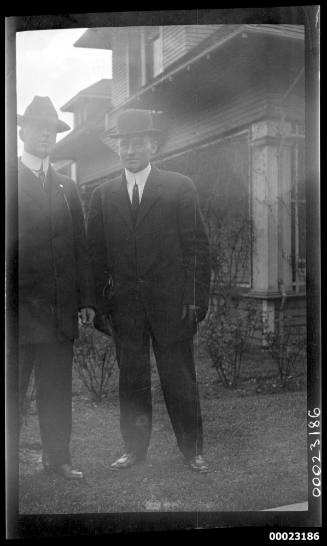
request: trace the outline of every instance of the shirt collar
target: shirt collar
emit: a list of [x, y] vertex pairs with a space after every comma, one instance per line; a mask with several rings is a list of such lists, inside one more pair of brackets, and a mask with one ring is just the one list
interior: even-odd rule
[[137, 185], [144, 185], [150, 173], [151, 169], [151, 164], [149, 163], [144, 169], [136, 173], [134, 173], [130, 171], [125, 168], [125, 174], [128, 187], [129, 186], [134, 185], [135, 181]]
[[49, 156], [43, 159], [36, 156], [27, 152], [24, 150], [22, 154], [21, 160], [24, 165], [28, 168], [33, 171], [39, 171], [41, 167], [43, 160], [43, 169], [46, 175], [49, 167]]

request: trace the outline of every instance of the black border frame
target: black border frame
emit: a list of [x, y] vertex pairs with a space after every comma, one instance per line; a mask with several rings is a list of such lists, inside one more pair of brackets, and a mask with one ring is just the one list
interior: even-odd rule
[[[6, 480], [6, 538], [25, 538], [91, 536], [95, 540], [101, 535], [140, 533], [146, 532], [150, 540], [154, 531], [165, 531], [168, 539], [173, 531], [178, 539], [181, 531], [189, 531], [184, 538], [199, 532], [209, 538], [218, 532], [219, 539], [223, 530], [230, 539], [240, 530], [243, 540], [259, 534], [262, 543], [272, 529], [301, 532], [321, 527], [321, 498], [309, 497], [309, 510], [305, 512], [232, 512], [125, 513], [62, 515], [18, 515], [18, 445], [17, 378], [18, 345], [17, 334], [17, 165], [16, 116], [15, 36], [18, 31], [60, 28], [83, 28], [107, 26], [190, 24], [247, 24], [254, 23], [277, 24], [301, 24], [305, 26], [306, 122], [307, 273], [308, 402], [308, 409], [321, 406], [321, 315], [320, 296], [321, 292], [320, 259], [319, 113], [319, 26], [317, 22], [318, 5], [274, 7], [137, 11], [117, 11], [90, 13], [51, 14], [10, 16], [6, 18], [6, 229], [6, 334], [6, 451], [7, 457]], [[310, 492], [310, 473], [308, 468], [308, 492]]]

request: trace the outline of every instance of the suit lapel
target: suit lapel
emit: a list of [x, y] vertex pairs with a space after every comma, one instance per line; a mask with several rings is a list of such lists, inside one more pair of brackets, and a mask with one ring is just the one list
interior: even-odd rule
[[30, 169], [28, 169], [19, 159], [18, 166], [18, 188], [20, 192], [30, 197], [33, 201], [38, 200], [38, 196], [42, 201], [42, 188], [38, 179], [32, 172]]
[[[20, 191], [30, 196], [33, 200], [37, 199], [44, 200], [45, 193], [38, 178], [33, 174], [31, 170], [26, 167], [20, 160], [18, 164], [18, 169], [19, 175], [18, 179], [19, 187]], [[49, 165], [48, 173], [45, 180], [45, 184], [49, 186], [52, 193], [57, 193], [61, 188], [59, 183], [59, 179], [54, 169]]]
[[149, 212], [152, 207], [161, 196], [161, 192], [160, 175], [159, 170], [152, 166], [151, 171], [145, 185], [141, 201], [136, 224], [137, 228]]
[[55, 231], [60, 232], [64, 231], [68, 234], [72, 224], [72, 215], [70, 205], [69, 193], [61, 182], [61, 179], [53, 168], [49, 167], [49, 170], [47, 176], [48, 190], [50, 194], [51, 213], [52, 221]]
[[118, 181], [113, 185], [112, 190], [114, 193], [115, 197], [112, 202], [115, 206], [130, 228], [133, 229], [133, 223], [131, 214], [131, 210], [129, 198], [127, 190], [125, 174], [123, 173]]
[[[149, 212], [152, 207], [161, 196], [161, 183], [159, 170], [152, 166], [150, 174], [146, 182], [143, 193], [137, 219], [136, 226], [137, 228]], [[115, 198], [112, 202], [119, 211], [121, 215], [133, 231], [134, 227], [131, 212], [131, 206], [127, 190], [127, 185], [124, 171], [121, 176], [121, 177], [113, 187]]]
[[[60, 179], [55, 170], [50, 166], [49, 167], [49, 168], [46, 179], [46, 184], [48, 184], [48, 190], [51, 194], [51, 200], [57, 199], [59, 196], [65, 199], [66, 204], [67, 202], [67, 198], [65, 193], [63, 184], [60, 183]], [[70, 207], [67, 204], [68, 208]]]

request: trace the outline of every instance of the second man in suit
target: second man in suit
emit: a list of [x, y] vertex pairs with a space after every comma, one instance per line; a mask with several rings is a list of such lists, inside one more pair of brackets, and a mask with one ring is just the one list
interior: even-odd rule
[[123, 469], [145, 459], [149, 444], [152, 422], [150, 343], [151, 339], [166, 405], [180, 449], [189, 467], [196, 471], [205, 472], [209, 469], [203, 457], [202, 422], [193, 351], [193, 339], [198, 323], [206, 314], [209, 290], [209, 244], [199, 206], [195, 186], [189, 178], [178, 173], [160, 170], [151, 164], [151, 159], [157, 148], [156, 136], [151, 113], [145, 110], [132, 109], [122, 112], [117, 121], [117, 130], [113, 137], [119, 139], [119, 155], [124, 169], [121, 177], [97, 187], [92, 196], [89, 210], [87, 231], [96, 284], [97, 312], [108, 315], [114, 330], [120, 373], [119, 383], [121, 432], [125, 446], [125, 453], [111, 465], [113, 469]]
[[35, 373], [36, 395], [42, 445], [42, 461], [46, 471], [64, 478], [74, 480], [83, 478], [83, 473], [72, 466], [70, 443], [72, 428], [72, 376], [73, 342], [78, 336], [78, 312], [83, 323], [92, 323], [94, 315], [93, 282], [87, 248], [83, 213], [77, 189], [74, 181], [56, 172], [49, 161], [56, 141], [57, 133], [68, 130], [69, 126], [59, 118], [50, 98], [36, 96], [26, 109], [24, 115], [18, 115], [18, 124], [21, 128], [19, 133], [24, 145], [22, 157], [18, 161], [18, 285], [19, 309], [19, 391], [20, 413], [22, 418], [27, 388], [33, 368]]

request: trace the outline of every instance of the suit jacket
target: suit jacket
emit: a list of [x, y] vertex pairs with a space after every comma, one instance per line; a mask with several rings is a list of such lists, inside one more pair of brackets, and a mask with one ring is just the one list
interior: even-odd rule
[[[178, 173], [160, 170], [153, 165], [143, 193], [135, 228], [132, 219], [124, 173], [118, 178], [95, 189], [92, 195], [88, 215], [87, 234], [93, 267], [96, 289], [97, 311], [109, 313], [119, 339], [135, 343], [141, 339], [145, 312], [158, 344], [165, 345], [194, 336], [194, 330], [181, 316], [183, 304], [193, 304], [207, 308], [209, 289], [209, 244], [199, 206], [195, 186], [189, 178]], [[111, 284], [109, 295], [105, 288], [109, 278]]]
[[34, 174], [19, 160], [18, 169], [18, 232], [19, 236], [18, 247], [19, 265], [18, 269], [19, 291], [19, 343], [36, 343], [55, 342], [61, 339], [72, 339], [78, 336], [78, 311], [80, 307], [95, 306], [91, 268], [88, 253], [83, 214], [75, 183], [70, 179], [55, 172], [50, 165], [46, 181], [48, 190], [43, 190]]

